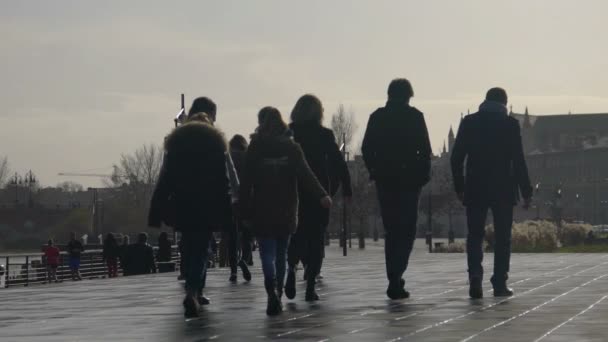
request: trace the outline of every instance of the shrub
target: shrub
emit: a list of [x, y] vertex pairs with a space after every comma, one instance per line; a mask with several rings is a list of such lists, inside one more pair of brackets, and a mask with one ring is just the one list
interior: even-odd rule
[[[558, 248], [558, 241], [556, 232], [557, 228], [554, 224], [548, 221], [527, 221], [520, 223], [514, 223], [512, 231], [512, 252], [552, 252]], [[494, 228], [492, 224], [486, 227], [486, 240], [488, 243], [488, 250], [493, 250], [495, 238]]]
[[466, 250], [466, 246], [464, 242], [459, 241], [447, 245], [443, 245], [434, 249], [433, 251], [437, 253], [464, 253]]
[[560, 232], [559, 238], [563, 246], [574, 246], [584, 244], [588, 234], [592, 229], [592, 226], [588, 224], [566, 223], [562, 225]]

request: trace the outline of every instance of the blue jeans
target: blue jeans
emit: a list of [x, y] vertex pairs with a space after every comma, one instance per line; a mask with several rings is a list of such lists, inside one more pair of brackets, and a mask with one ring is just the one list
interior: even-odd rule
[[210, 240], [212, 236], [211, 232], [206, 230], [198, 231], [192, 230], [194, 231], [182, 231], [182, 239], [184, 255], [184, 266], [186, 281], [186, 289], [193, 291], [202, 289], [204, 287], [205, 283], [207, 263], [209, 255], [209, 250]]
[[267, 290], [275, 288], [282, 292], [286, 270], [287, 249], [289, 244], [289, 236], [276, 238], [259, 238], [258, 241], [259, 247], [265, 286]]

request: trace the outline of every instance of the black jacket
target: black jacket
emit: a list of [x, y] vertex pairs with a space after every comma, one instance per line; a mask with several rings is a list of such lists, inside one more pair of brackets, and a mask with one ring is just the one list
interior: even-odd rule
[[204, 229], [219, 230], [231, 222], [232, 216], [229, 192], [229, 184], [226, 167], [226, 159], [227, 147], [221, 132], [210, 125], [198, 122], [191, 122], [175, 129], [167, 138], [165, 142], [165, 156], [159, 178], [151, 202], [149, 214], [149, 226], [159, 227], [167, 212], [172, 212], [175, 218], [174, 229], [181, 231]]
[[[516, 204], [519, 197], [519, 191], [524, 198], [530, 198], [532, 194], [532, 189], [524, 156], [519, 124], [517, 120], [503, 113], [491, 112], [479, 112], [466, 116], [461, 122], [451, 156], [451, 165], [456, 193], [464, 193], [464, 205], [489, 205], [501, 203]], [[464, 171], [464, 165], [466, 157], [466, 177]]]
[[[344, 196], [352, 196], [351, 180], [349, 170], [336, 142], [333, 131], [314, 122], [298, 123], [293, 123], [289, 125], [293, 133], [294, 140], [301, 146], [308, 164], [323, 187], [332, 197], [341, 186]], [[300, 198], [307, 196], [306, 191], [302, 191]]]
[[150, 245], [142, 243], [138, 243], [127, 246], [125, 254], [123, 258], [122, 265], [125, 275], [136, 275], [154, 273], [157, 271], [155, 262], [153, 249]]
[[397, 103], [389, 101], [385, 107], [378, 109], [370, 115], [362, 146], [363, 158], [371, 178], [377, 181], [388, 181], [415, 188], [423, 187], [430, 179], [430, 170], [431, 148], [425, 120], [422, 112], [404, 103]]

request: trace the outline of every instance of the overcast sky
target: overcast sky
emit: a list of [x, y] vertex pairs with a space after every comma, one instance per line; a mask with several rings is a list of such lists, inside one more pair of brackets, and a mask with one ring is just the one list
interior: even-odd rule
[[[24, 172], [31, 168], [46, 186], [66, 180], [56, 175], [62, 171], [109, 173], [123, 152], [130, 152], [145, 143], [160, 143], [172, 126], [172, 117], [179, 107], [179, 93], [185, 93], [187, 103], [200, 94], [212, 97], [218, 104], [218, 125], [230, 136], [235, 133], [248, 134], [254, 130], [256, 111], [267, 104], [279, 107], [286, 118], [298, 97], [308, 91], [321, 97], [328, 118], [341, 102], [355, 112], [361, 134], [371, 111], [384, 104], [387, 85], [394, 77], [406, 77], [412, 81], [416, 95], [411, 103], [425, 113], [435, 153], [441, 149], [450, 125], [457, 126], [461, 112], [475, 111], [489, 86], [506, 87], [515, 112], [523, 112], [526, 105], [533, 114], [608, 112], [608, 26], [606, 22], [607, 0], [552, 0], [338, 1], [84, 1], [35, 1], [1, 1], [0, 6], [0, 156], [7, 155], [14, 171]], [[74, 178], [84, 185], [98, 185], [96, 178]]]

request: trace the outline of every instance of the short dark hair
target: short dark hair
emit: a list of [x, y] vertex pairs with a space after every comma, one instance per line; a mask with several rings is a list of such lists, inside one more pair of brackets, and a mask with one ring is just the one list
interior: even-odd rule
[[243, 152], [247, 150], [248, 146], [248, 145], [247, 141], [245, 137], [239, 134], [237, 134], [233, 136], [229, 142], [229, 145], [232, 150], [243, 151]]
[[508, 99], [506, 91], [502, 88], [498, 87], [494, 87], [494, 88], [489, 89], [487, 93], [486, 94], [486, 100], [498, 102], [506, 105], [508, 101]]
[[216, 120], [217, 107], [215, 103], [210, 98], [206, 97], [199, 97], [194, 100], [188, 113], [188, 116], [203, 112], [207, 114], [212, 120]]
[[138, 243], [146, 243], [148, 239], [148, 234], [144, 232], [142, 232], [138, 234], [137, 239]]
[[411, 83], [407, 79], [403, 78], [398, 78], [391, 81], [389, 85], [387, 93], [388, 93], [388, 98], [392, 100], [408, 100], [415, 95]]

